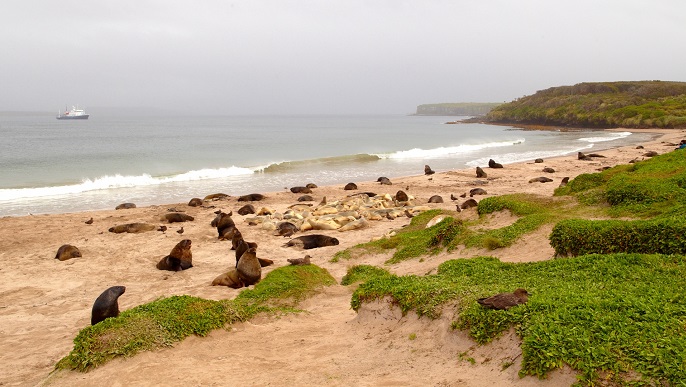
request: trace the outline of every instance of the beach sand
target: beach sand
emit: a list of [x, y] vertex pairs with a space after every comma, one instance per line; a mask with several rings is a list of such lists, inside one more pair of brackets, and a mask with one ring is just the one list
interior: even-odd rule
[[[382, 266], [399, 275], [432, 273], [445, 260], [485, 255], [495, 256], [506, 262], [526, 262], [550, 259], [554, 253], [548, 242], [549, 227], [529, 235], [511, 247], [494, 250], [461, 250], [384, 266], [389, 255], [372, 255], [331, 263], [334, 253], [408, 225], [408, 217], [371, 222], [371, 228], [345, 232], [331, 231], [319, 232], [339, 238], [339, 245], [305, 251], [282, 247], [287, 239], [243, 222], [245, 217], [235, 214], [242, 204], [234, 198], [206, 203], [217, 208], [188, 207], [185, 203], [121, 210], [1, 218], [0, 223], [0, 358], [0, 385], [48, 385], [52, 386], [135, 385], [223, 385], [438, 386], [557, 386], [573, 384], [576, 375], [567, 368], [550, 373], [548, 380], [518, 376], [521, 360], [520, 340], [511, 332], [481, 348], [464, 332], [450, 330], [451, 310], [435, 321], [409, 313], [404, 317], [386, 301], [364, 305], [357, 314], [349, 307], [354, 286], [332, 285], [300, 305], [307, 312], [279, 317], [261, 316], [226, 330], [215, 330], [207, 338], [191, 337], [167, 349], [141, 353], [130, 358], [114, 360], [88, 373], [66, 371], [52, 372], [57, 361], [73, 350], [73, 340], [80, 330], [89, 325], [92, 303], [108, 286], [126, 285], [126, 293], [119, 298], [120, 311], [163, 297], [185, 294], [215, 300], [235, 297], [241, 291], [209, 284], [215, 277], [229, 269], [235, 261], [229, 242], [217, 240], [216, 229], [210, 226], [215, 210], [235, 211], [233, 217], [246, 240], [258, 242], [258, 256], [276, 261], [274, 265], [263, 269], [263, 274], [287, 264], [287, 259], [311, 255], [313, 263], [327, 269], [339, 283], [351, 265], [366, 264]], [[360, 190], [393, 195], [401, 188], [424, 204], [431, 195], [442, 195], [444, 203], [429, 206], [453, 210], [466, 199], [449, 200], [479, 186], [490, 196], [524, 192], [550, 196], [562, 179], [643, 158], [646, 151], [670, 152], [686, 134], [683, 130], [649, 130], [663, 135], [643, 145], [645, 150], [634, 146], [592, 152], [607, 156], [584, 162], [573, 156], [507, 165], [502, 169], [484, 168], [489, 178], [477, 179], [473, 168], [391, 179], [394, 185], [380, 185], [376, 182], [356, 182]], [[107, 231], [114, 225], [132, 222], [163, 224], [158, 218], [173, 207], [195, 217], [193, 222], [167, 224], [167, 232], [154, 231], [138, 234], [115, 234]], [[192, 239], [193, 268], [180, 272], [158, 271], [154, 265], [182, 239]], [[253, 205], [284, 211], [300, 195], [285, 191], [265, 194], [268, 198]], [[342, 185], [314, 189], [315, 205], [324, 195], [331, 202], [356, 191], [344, 191]], [[54, 259], [58, 247], [67, 243], [78, 246], [84, 257], [63, 261]], [[502, 227], [517, 220], [509, 214], [489, 214], [488, 227]], [[551, 183], [528, 183], [529, 179], [541, 176], [553, 178]], [[460, 212], [461, 217], [477, 217], [475, 209]], [[474, 362], [461, 359], [459, 354], [467, 352]], [[543, 166], [553, 168], [555, 173], [542, 173]], [[417, 165], [418, 174], [423, 172], [423, 165]], [[214, 192], [197, 193], [199, 198]], [[502, 370], [504, 362], [514, 364]], [[183, 225], [183, 236], [176, 232]], [[93, 224], [83, 223], [92, 217]]]

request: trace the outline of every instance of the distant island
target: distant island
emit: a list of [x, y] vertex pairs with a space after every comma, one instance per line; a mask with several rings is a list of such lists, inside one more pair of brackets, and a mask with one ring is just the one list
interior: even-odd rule
[[686, 128], [686, 82], [654, 81], [637, 81], [633, 82], [615, 82], [581, 83], [571, 86], [552, 87], [495, 107], [479, 120], [483, 122], [513, 124], [597, 128], [611, 128], [615, 127], [636, 128]]
[[487, 114], [492, 109], [501, 104], [502, 103], [482, 103], [465, 102], [461, 103], [446, 103], [428, 104], [418, 105], [415, 115], [430, 116], [482, 116]]

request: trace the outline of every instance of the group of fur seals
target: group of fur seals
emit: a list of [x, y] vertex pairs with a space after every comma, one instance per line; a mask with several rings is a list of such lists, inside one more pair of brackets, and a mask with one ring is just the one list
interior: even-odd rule
[[334, 246], [339, 244], [339, 239], [320, 234], [312, 234], [293, 238], [283, 246], [286, 247], [290, 247], [294, 246], [298, 248], [306, 249], [310, 249], [329, 246]]
[[91, 325], [94, 325], [110, 317], [117, 317], [119, 314], [118, 299], [125, 291], [125, 286], [112, 286], [98, 296], [93, 305], [91, 315]]
[[158, 270], [179, 271], [191, 268], [192, 266], [191, 240], [185, 239], [176, 244], [174, 248], [171, 250], [170, 254], [161, 259], [156, 266]]
[[69, 244], [65, 244], [59, 247], [57, 252], [55, 258], [61, 261], [64, 261], [73, 258], [82, 257], [82, 255], [78, 248]]
[[524, 288], [518, 288], [512, 293], [501, 293], [485, 298], [481, 298], [477, 300], [478, 303], [488, 309], [507, 310], [514, 306], [522, 304], [527, 302], [529, 293]]

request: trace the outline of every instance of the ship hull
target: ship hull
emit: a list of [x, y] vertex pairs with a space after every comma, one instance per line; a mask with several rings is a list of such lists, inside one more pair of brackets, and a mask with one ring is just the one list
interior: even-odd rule
[[86, 114], [85, 115], [73, 116], [61, 116], [55, 117], [59, 120], [69, 120], [84, 119], [88, 119], [90, 115]]

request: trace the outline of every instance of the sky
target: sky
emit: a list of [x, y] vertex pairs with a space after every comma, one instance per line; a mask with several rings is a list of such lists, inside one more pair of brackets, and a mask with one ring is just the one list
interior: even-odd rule
[[551, 87], [587, 82], [630, 80], [686, 81], [686, 0], [454, 0], [450, 1], [356, 0], [297, 1], [283, 0], [135, 0], [103, 1], [81, 0], [1, 0], [0, 13], [0, 111], [56, 111], [78, 103], [82, 107], [162, 109], [190, 114], [248, 115], [257, 114], [411, 114], [419, 104], [451, 102], [505, 102]]

